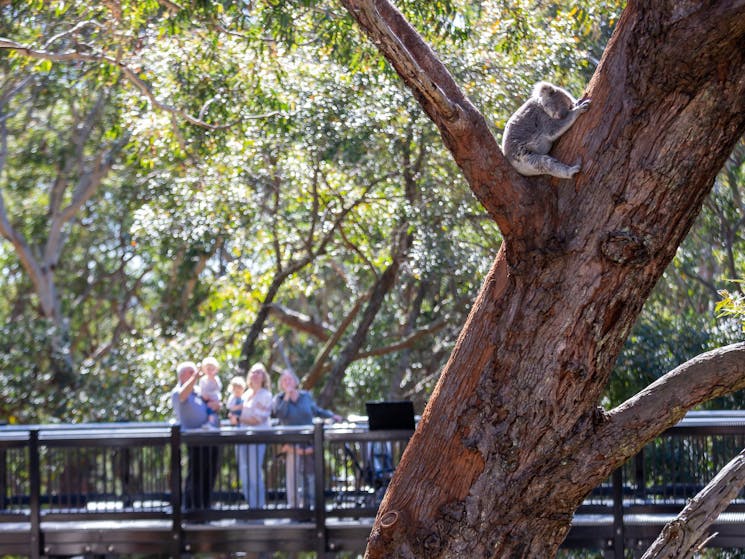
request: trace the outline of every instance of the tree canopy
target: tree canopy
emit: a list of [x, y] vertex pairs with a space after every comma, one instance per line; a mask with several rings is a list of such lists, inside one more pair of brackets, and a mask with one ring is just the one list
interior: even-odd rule
[[[290, 365], [329, 401], [348, 411], [358, 411], [361, 399], [412, 397], [421, 409], [448, 355], [502, 236], [475, 200], [432, 125], [339, 4], [326, 2], [143, 2], [59, 3], [10, 1], [0, 7], [2, 157], [0, 161], [0, 281], [6, 295], [0, 305], [4, 418], [17, 421], [157, 417], [169, 413], [161, 396], [172, 381], [172, 366], [183, 357], [219, 356], [226, 376], [259, 359], [278, 369]], [[578, 94], [597, 64], [623, 3], [582, 2], [576, 5], [445, 1], [400, 3], [401, 9], [425, 34], [469, 96], [491, 120], [495, 136], [538, 78], [556, 81]], [[743, 153], [738, 147], [723, 170], [699, 220], [649, 302], [617, 366], [607, 402], [617, 402], [691, 355], [736, 338], [739, 327], [714, 315], [719, 289], [740, 293], [741, 245]]]

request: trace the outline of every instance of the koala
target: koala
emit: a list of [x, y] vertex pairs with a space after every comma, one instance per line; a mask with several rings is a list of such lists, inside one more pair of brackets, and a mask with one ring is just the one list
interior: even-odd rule
[[554, 141], [570, 128], [579, 116], [590, 108], [590, 99], [577, 101], [566, 90], [546, 82], [539, 82], [534, 87], [532, 95], [508, 120], [503, 136], [502, 150], [507, 159], [520, 174], [527, 176], [546, 174], [561, 178], [570, 178], [580, 170], [580, 161], [571, 167], [548, 155]]

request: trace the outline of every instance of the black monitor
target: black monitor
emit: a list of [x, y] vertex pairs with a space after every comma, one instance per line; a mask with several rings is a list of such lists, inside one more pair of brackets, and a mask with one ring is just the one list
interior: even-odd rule
[[366, 407], [369, 429], [370, 431], [379, 430], [414, 430], [415, 426], [415, 419], [413, 403], [410, 401], [392, 401], [390, 402], [367, 402]]

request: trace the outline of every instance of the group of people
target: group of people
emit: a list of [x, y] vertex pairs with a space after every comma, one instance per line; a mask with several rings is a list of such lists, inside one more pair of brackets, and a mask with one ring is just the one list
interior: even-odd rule
[[[281, 425], [294, 426], [311, 425], [314, 417], [328, 418], [339, 422], [342, 417], [318, 406], [309, 392], [299, 389], [299, 378], [288, 368], [280, 374], [277, 394], [272, 396], [270, 375], [262, 364], [258, 363], [251, 367], [245, 379], [236, 376], [229, 382], [230, 396], [225, 404], [230, 425], [247, 426], [255, 429], [270, 428], [270, 417], [275, 417]], [[198, 365], [190, 360], [177, 365], [177, 383], [171, 393], [171, 402], [177, 420], [183, 430], [206, 429], [218, 429], [220, 424], [222, 383], [219, 377], [219, 362], [210, 356]], [[186, 509], [210, 507], [212, 490], [218, 471], [218, 446], [188, 445], [188, 464], [184, 492], [184, 505]], [[287, 503], [291, 507], [303, 506], [313, 502], [315, 485], [313, 462], [314, 447], [294, 444], [282, 446], [282, 451], [285, 455]], [[265, 507], [265, 490], [263, 464], [266, 451], [266, 444], [242, 444], [236, 446], [238, 473], [245, 499], [249, 506], [261, 508]]]

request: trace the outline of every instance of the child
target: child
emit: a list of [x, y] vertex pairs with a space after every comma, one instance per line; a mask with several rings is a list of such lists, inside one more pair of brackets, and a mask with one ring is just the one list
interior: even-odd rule
[[[201, 370], [204, 374], [199, 381], [200, 394], [203, 400], [207, 403], [214, 401], [221, 402], [222, 383], [217, 375], [219, 369], [219, 365], [216, 359], [212, 357], [206, 357], [201, 364]], [[220, 419], [217, 412], [208, 407], [208, 422], [211, 427], [219, 428]]]
[[229, 385], [230, 387], [231, 395], [226, 404], [228, 409], [230, 424], [236, 426], [239, 422], [244, 402], [243, 397], [246, 387], [246, 383], [243, 377], [237, 376], [232, 378]]

